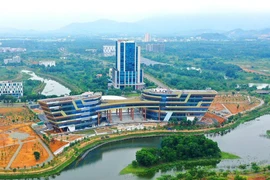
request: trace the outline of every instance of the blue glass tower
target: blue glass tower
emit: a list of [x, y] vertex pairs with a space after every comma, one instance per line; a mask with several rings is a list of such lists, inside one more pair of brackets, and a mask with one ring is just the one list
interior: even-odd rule
[[131, 87], [135, 90], [144, 88], [143, 75], [143, 71], [140, 66], [140, 50], [141, 52], [140, 46], [136, 46], [136, 44], [134, 41], [122, 40], [118, 40], [116, 43], [116, 65], [113, 70], [112, 79], [114, 87], [117, 88], [123, 89], [126, 87]]

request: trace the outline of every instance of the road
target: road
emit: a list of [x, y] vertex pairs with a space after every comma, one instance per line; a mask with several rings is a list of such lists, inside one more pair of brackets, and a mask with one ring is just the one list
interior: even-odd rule
[[169, 89], [170, 89], [170, 87], [166, 85], [157, 79], [152, 76], [148, 74], [144, 74], [144, 77], [150, 81], [155, 83], [158, 87]]

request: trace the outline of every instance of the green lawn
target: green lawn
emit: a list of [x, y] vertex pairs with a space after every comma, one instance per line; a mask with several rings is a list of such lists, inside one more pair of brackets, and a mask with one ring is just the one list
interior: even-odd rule
[[77, 131], [72, 134], [95, 134], [95, 131], [92, 129], [87, 129], [85, 130]]
[[229, 153], [225, 152], [221, 152], [221, 159], [240, 159], [240, 157], [236, 155]]

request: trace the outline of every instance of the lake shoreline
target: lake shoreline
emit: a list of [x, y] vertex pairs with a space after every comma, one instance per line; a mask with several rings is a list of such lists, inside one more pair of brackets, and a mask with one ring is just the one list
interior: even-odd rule
[[[44, 177], [56, 174], [58, 174], [68, 166], [72, 163], [77, 160], [85, 153], [90, 149], [100, 145], [100, 144], [116, 140], [118, 141], [122, 141], [127, 138], [131, 139], [134, 138], [143, 138], [151, 136], [165, 136], [181, 134], [182, 135], [196, 134], [215, 133], [220, 132], [237, 127], [239, 125], [242, 123], [253, 120], [265, 114], [269, 113], [270, 107], [266, 106], [263, 106], [258, 109], [251, 111], [247, 113], [233, 124], [230, 124], [225, 127], [218, 128], [214, 129], [203, 129], [200, 131], [173, 131], [167, 130], [151, 132], [152, 131], [133, 132], [125, 134], [112, 134], [110, 138], [106, 139], [101, 139], [101, 136], [96, 136], [95, 138], [91, 138], [91, 140], [84, 140], [79, 143], [79, 147], [76, 152], [73, 147], [69, 147], [67, 151], [63, 153], [58, 157], [55, 158], [54, 165], [49, 165], [42, 168], [38, 168], [30, 170], [17, 170], [15, 173], [11, 170], [0, 170], [0, 178], [13, 179], [13, 178], [40, 177]], [[67, 153], [70, 155], [66, 158]]]

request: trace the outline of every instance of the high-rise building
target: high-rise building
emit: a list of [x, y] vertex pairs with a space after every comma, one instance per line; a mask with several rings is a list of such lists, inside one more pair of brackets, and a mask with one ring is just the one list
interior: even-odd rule
[[151, 42], [151, 35], [148, 33], [146, 33], [144, 37], [144, 42]]
[[135, 90], [144, 88], [143, 75], [143, 70], [141, 69], [140, 62], [141, 50], [140, 46], [136, 46], [136, 44], [134, 41], [122, 40], [118, 40], [116, 43], [116, 65], [113, 70], [112, 77], [113, 85], [115, 88], [119, 88], [122, 89], [126, 87], [131, 87]]

